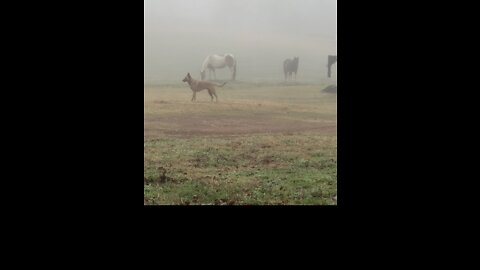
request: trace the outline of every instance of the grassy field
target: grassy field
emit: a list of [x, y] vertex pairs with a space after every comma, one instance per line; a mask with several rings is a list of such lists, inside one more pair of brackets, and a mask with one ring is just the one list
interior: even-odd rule
[[303, 83], [228, 82], [224, 88], [217, 88], [219, 103], [211, 103], [207, 91], [197, 93], [197, 103], [190, 102], [192, 93], [187, 84], [175, 83], [151, 86], [145, 86], [144, 127], [144, 204], [218, 204], [222, 205], [235, 204], [263, 204], [336, 205], [337, 177], [336, 94], [322, 92], [328, 83]]

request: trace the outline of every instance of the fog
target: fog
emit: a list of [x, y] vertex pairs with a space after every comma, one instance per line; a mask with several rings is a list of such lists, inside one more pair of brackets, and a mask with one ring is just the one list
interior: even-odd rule
[[[188, 71], [194, 78], [199, 79], [201, 64], [208, 55], [213, 54], [233, 53], [237, 60], [237, 80], [252, 81], [283, 81], [283, 60], [299, 56], [298, 81], [321, 81], [327, 79], [327, 55], [337, 54], [336, 47], [337, 15], [336, 0], [166, 0], [145, 0], [145, 84], [175, 81], [180, 81]], [[217, 79], [230, 79], [230, 73], [227, 67], [216, 71]], [[332, 78], [336, 76], [336, 63], [332, 72]]]

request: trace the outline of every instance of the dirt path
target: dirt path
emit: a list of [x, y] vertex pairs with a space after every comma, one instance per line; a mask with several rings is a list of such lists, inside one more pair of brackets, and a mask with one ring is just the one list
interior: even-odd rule
[[265, 114], [252, 117], [243, 117], [239, 115], [185, 115], [144, 117], [144, 138], [149, 139], [164, 135], [175, 135], [188, 137], [191, 136], [208, 136], [212, 135], [216, 136], [237, 135], [271, 133], [283, 133], [288, 134], [308, 131], [328, 135], [336, 135], [336, 123], [332, 121], [316, 121], [308, 119], [304, 120], [296, 119], [289, 119], [278, 117], [273, 114]]

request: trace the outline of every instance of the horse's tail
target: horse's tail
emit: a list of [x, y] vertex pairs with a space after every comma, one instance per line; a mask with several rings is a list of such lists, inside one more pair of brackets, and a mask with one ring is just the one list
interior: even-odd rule
[[236, 60], [235, 63], [233, 67], [232, 81], [233, 80], [237, 79], [236, 78]]
[[225, 82], [221, 85], [217, 84], [214, 85], [218, 87], [222, 87], [228, 82]]
[[284, 59], [283, 66], [285, 80], [287, 79], [287, 75], [289, 71], [288, 69], [289, 63], [288, 59], [286, 59], [285, 61]]
[[289, 59], [286, 59], [283, 63], [284, 73], [287, 73], [289, 70], [290, 63]]
[[236, 78], [236, 68], [237, 62], [233, 55], [231, 54], [225, 54], [225, 62], [230, 69], [233, 68], [232, 76], [232, 80], [235, 80]]

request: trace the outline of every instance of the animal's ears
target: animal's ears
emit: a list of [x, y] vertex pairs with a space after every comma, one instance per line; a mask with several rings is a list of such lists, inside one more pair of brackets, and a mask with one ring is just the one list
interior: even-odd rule
[[190, 77], [191, 77], [190, 73], [188, 73], [187, 76]]

